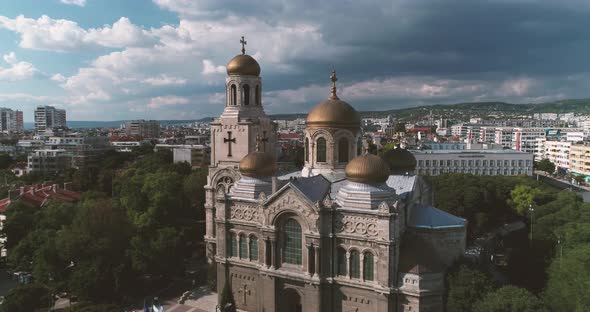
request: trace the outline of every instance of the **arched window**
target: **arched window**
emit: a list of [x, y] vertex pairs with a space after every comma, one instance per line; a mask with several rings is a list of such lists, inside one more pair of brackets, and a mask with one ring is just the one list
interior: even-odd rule
[[240, 239], [240, 243], [239, 241], [240, 247], [240, 252], [239, 250], [240, 258], [243, 259], [247, 259], [248, 257], [247, 252], [248, 254], [247, 242], [246, 238], [244, 235], [240, 235], [239, 237]]
[[338, 160], [340, 163], [344, 163], [348, 162], [349, 158], [349, 146], [348, 139], [346, 138], [341, 138], [338, 142]]
[[350, 274], [351, 278], [360, 278], [360, 255], [358, 251], [351, 251], [350, 254]]
[[236, 87], [235, 85], [232, 85], [230, 89], [230, 105], [236, 105], [237, 94]]
[[253, 236], [251, 236], [250, 239], [250, 251], [249, 249], [250, 260], [258, 260], [258, 241], [257, 237]]
[[293, 219], [290, 219], [285, 222], [284, 227], [284, 233], [283, 256], [283, 262], [291, 264], [302, 265], [302, 232], [301, 227], [297, 221]]
[[338, 262], [337, 269], [337, 275], [344, 276], [346, 276], [347, 272], [347, 264], [346, 251], [342, 248], [339, 247], [337, 250], [337, 264]]
[[238, 253], [238, 248], [237, 239], [236, 235], [232, 233], [231, 235], [230, 233], [231, 248], [230, 253], [230, 257], [237, 257]]
[[260, 86], [261, 85], [257, 85], [255, 91], [255, 99], [256, 103], [254, 104], [258, 105], [261, 105], [260, 87]]
[[364, 276], [363, 277], [365, 281], [373, 281], [374, 279], [374, 259], [373, 254], [369, 252], [365, 252], [364, 254], [363, 263], [363, 272]]
[[243, 95], [244, 105], [249, 105], [250, 95], [250, 90], [249, 85], [244, 85], [243, 88]]
[[317, 141], [317, 154], [316, 161], [319, 162], [326, 162], [326, 140], [323, 138], [319, 138]]
[[308, 162], [309, 160], [309, 139], [307, 138], [305, 138], [304, 151], [305, 156], [303, 157], [305, 157], [305, 161]]

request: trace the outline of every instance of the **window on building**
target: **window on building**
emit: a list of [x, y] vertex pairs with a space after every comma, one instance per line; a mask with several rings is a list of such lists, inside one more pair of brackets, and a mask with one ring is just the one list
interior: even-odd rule
[[494, 166], [495, 164], [494, 165], [494, 160], [490, 160], [490, 162], [489, 160], [490, 166]]
[[249, 105], [250, 95], [250, 91], [249, 84], [248, 86], [247, 84], [243, 86], [243, 95], [244, 105]]
[[326, 142], [325, 138], [319, 138], [317, 141], [317, 152], [316, 161], [319, 162], [326, 162]]
[[418, 164], [419, 166], [423, 166], [423, 160], [418, 160]]
[[476, 160], [475, 163], [476, 166], [480, 166], [480, 160]]
[[360, 255], [358, 251], [354, 250], [350, 252], [350, 274], [351, 278], [360, 278]]
[[514, 168], [516, 165], [516, 160], [512, 160], [511, 163], [511, 164]]
[[349, 158], [349, 143], [347, 138], [341, 138], [338, 142], [338, 159], [339, 163], [344, 163], [348, 162]]
[[468, 163], [470, 167], [473, 166], [473, 160], [469, 160]]
[[521, 167], [522, 167], [524, 163], [523, 160], [519, 160], [518, 162], [518, 166]]
[[504, 166], [507, 166], [505, 167], [509, 166], [509, 161], [508, 160], [504, 160]]
[[459, 166], [459, 161], [458, 160], [454, 160], [454, 166], [457, 166], [455, 167]]
[[302, 264], [302, 234], [301, 227], [297, 221], [293, 219], [290, 219], [285, 222], [284, 227], [284, 236], [283, 261], [286, 263], [300, 265]]
[[240, 247], [239, 254], [241, 259], [246, 259], [248, 258], [248, 254], [247, 241], [245, 236], [244, 235], [240, 235], [239, 238], [239, 243]]
[[446, 163], [446, 165], [450, 167], [452, 165], [452, 161], [451, 160], [447, 160]]
[[238, 253], [238, 248], [237, 239], [236, 235], [232, 233], [231, 235], [230, 233], [231, 248], [230, 253], [230, 257], [237, 257]]
[[251, 236], [250, 241], [249, 252], [250, 260], [258, 260], [258, 241], [257, 237], [253, 236]]
[[487, 166], [488, 165], [488, 161], [487, 160], [483, 160], [482, 162], [483, 166]]
[[304, 151], [305, 157], [304, 155], [306, 163], [308, 160], [309, 162], [309, 139], [307, 138], [305, 138]]
[[466, 161], [465, 160], [461, 160], [461, 166], [464, 167], [466, 166]]
[[230, 89], [230, 105], [236, 105], [237, 94], [236, 87], [235, 85], [232, 85]]
[[430, 160], [425, 160], [425, 164], [427, 167], [430, 166]]
[[531, 164], [531, 160], [526, 160], [526, 166], [530, 166]]
[[338, 263], [337, 270], [337, 275], [344, 276], [346, 276], [347, 272], [347, 263], [346, 252], [343, 248], [339, 247], [337, 250], [337, 259]]

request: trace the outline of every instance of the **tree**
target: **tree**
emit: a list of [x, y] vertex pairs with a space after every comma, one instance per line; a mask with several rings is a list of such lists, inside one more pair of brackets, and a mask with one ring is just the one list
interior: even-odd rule
[[454, 268], [451, 268], [447, 274], [446, 280], [448, 293], [446, 303], [446, 310], [450, 311], [462, 312], [477, 311], [473, 309], [474, 304], [488, 292], [491, 288], [491, 280], [482, 272], [465, 264], [456, 264]]
[[405, 129], [406, 124], [404, 123], [399, 122], [395, 124], [394, 128], [394, 132], [397, 133], [401, 132], [405, 133], [406, 131], [406, 127]]
[[236, 306], [232, 290], [231, 289], [231, 282], [227, 279], [226, 282], [223, 288], [220, 299], [219, 304], [222, 309], [226, 309], [224, 308], [229, 304], [231, 304], [231, 308], [227, 310], [223, 310], [221, 311], [228, 312], [236, 312]]
[[565, 249], [562, 257], [556, 257], [553, 261], [548, 270], [549, 277], [544, 298], [549, 307], [556, 311], [586, 311], [590, 304], [590, 292], [587, 291], [590, 287], [590, 268], [588, 265], [590, 262], [590, 243], [588, 243]]
[[11, 290], [7, 295], [4, 301], [0, 307], [0, 312], [30, 312], [42, 308], [47, 308], [53, 305], [53, 301], [49, 288], [37, 283], [30, 284], [21, 284]]
[[14, 162], [12, 158], [9, 154], [5, 153], [0, 153], [0, 170], [8, 169], [13, 162]]
[[520, 215], [525, 215], [528, 209], [534, 205], [536, 205], [535, 198], [540, 195], [541, 191], [535, 188], [525, 185], [517, 185], [511, 192], [511, 197], [510, 201], [511, 205], [516, 211]]
[[548, 159], [543, 159], [535, 164], [537, 165], [536, 167], [537, 169], [548, 173], [548, 174], [552, 174], [554, 173], [556, 168], [555, 164]]
[[14, 247], [32, 231], [34, 224], [34, 216], [37, 211], [36, 208], [26, 205], [20, 202], [17, 202], [10, 205], [6, 213], [6, 221], [1, 232], [6, 239], [5, 247], [9, 250]]
[[573, 178], [576, 182], [579, 185], [583, 185], [585, 183], [586, 179], [584, 176], [580, 175], [574, 175]]
[[490, 292], [486, 295], [474, 305], [474, 311], [483, 312], [503, 312], [507, 311], [522, 312], [544, 312], [548, 310], [538, 298], [525, 289], [509, 285]]

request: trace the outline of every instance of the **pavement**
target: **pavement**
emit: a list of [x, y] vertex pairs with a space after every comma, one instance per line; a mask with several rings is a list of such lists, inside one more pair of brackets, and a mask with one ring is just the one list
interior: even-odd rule
[[[193, 290], [189, 297], [183, 304], [178, 303], [180, 298], [173, 298], [164, 302], [164, 312], [215, 312], [217, 304], [217, 293], [210, 291], [206, 286], [202, 286]], [[143, 310], [134, 310], [134, 312], [143, 312]]]

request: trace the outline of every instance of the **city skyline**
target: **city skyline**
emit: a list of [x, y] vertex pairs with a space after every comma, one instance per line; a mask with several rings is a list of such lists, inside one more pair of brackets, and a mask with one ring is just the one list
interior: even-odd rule
[[587, 55], [590, 47], [584, 40], [588, 31], [584, 26], [590, 11], [590, 5], [583, 1], [568, 1], [557, 4], [547, 1], [497, 1], [479, 4], [456, 1], [414, 3], [409, 1], [360, 3], [311, 2], [291, 3], [257, 1], [246, 7], [235, 1], [206, 1], [202, 2], [159, 0], [128, 3], [90, 0], [58, 0], [50, 2], [2, 1], [0, 24], [0, 106], [23, 110], [25, 122], [31, 123], [36, 105], [53, 105], [67, 110], [71, 120], [174, 119], [195, 119], [217, 115], [222, 111], [225, 98], [223, 82], [226, 61], [240, 52], [239, 38], [246, 35], [246, 52], [261, 62], [265, 110], [271, 114], [305, 112], [328, 96], [329, 74], [333, 67], [339, 72], [339, 92], [360, 110], [380, 110], [427, 104], [472, 101], [503, 101], [521, 103], [590, 97], [584, 88], [589, 80]]

